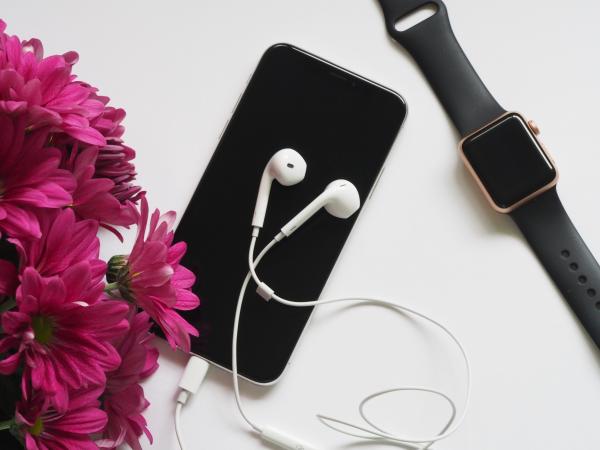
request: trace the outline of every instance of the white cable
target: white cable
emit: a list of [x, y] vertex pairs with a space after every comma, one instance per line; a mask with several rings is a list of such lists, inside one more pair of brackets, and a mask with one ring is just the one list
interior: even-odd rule
[[191, 396], [197, 392], [205, 377], [209, 367], [208, 362], [196, 356], [192, 355], [189, 359], [187, 364], [181, 377], [178, 385], [180, 390], [177, 398], [177, 402], [175, 410], [175, 430], [178, 443], [181, 450], [185, 450], [185, 446], [181, 428], [181, 413], [183, 407]]
[[[238, 368], [237, 347], [239, 324], [244, 293], [251, 278], [250, 271], [245, 278], [242, 285], [238, 299], [234, 319], [232, 346], [232, 368], [234, 392], [237, 406], [243, 418], [250, 426], [252, 428], [259, 433], [262, 433], [263, 429], [248, 418], [244, 411], [240, 395], [238, 377]], [[276, 243], [274, 240], [266, 246], [257, 257], [254, 264], [258, 264], [264, 256]], [[256, 241], [254, 237], [252, 241]]]
[[181, 420], [181, 412], [183, 404], [181, 403], [177, 403], [175, 413], [175, 427], [176, 435], [179, 446], [181, 450], [185, 450], [186, 448], [183, 439], [183, 437], [180, 426]]
[[[417, 386], [410, 386], [395, 388], [377, 392], [366, 397], [359, 403], [359, 413], [363, 419], [371, 428], [354, 424], [332, 417], [318, 414], [317, 418], [325, 425], [339, 432], [351, 436], [371, 440], [379, 440], [402, 444], [411, 448], [423, 450], [430, 448], [432, 444], [449, 436], [457, 430], [464, 420], [470, 399], [471, 389], [471, 373], [470, 364], [465, 349], [455, 335], [446, 327], [439, 322], [427, 316], [412, 309], [387, 300], [364, 297], [349, 297], [302, 302], [298, 302], [285, 299], [277, 295], [258, 277], [255, 268], [268, 251], [283, 238], [280, 233], [263, 249], [255, 259], [253, 257], [258, 233], [253, 229], [248, 258], [249, 271], [242, 285], [238, 299], [234, 323], [232, 349], [232, 369], [235, 398], [239, 411], [246, 422], [258, 433], [263, 433], [264, 429], [249, 419], [243, 408], [240, 396], [238, 379], [237, 352], [238, 329], [243, 299], [249, 281], [252, 277], [258, 286], [262, 286], [272, 293], [271, 298], [285, 305], [295, 307], [306, 307], [343, 302], [349, 302], [368, 303], [395, 308], [423, 319], [441, 329], [457, 346], [465, 363], [467, 382], [465, 405], [460, 416], [456, 420], [456, 406], [454, 401], [444, 393], [435, 389]], [[439, 433], [433, 436], [410, 437], [397, 435], [386, 431], [369, 418], [363, 408], [371, 399], [392, 393], [402, 391], [415, 391], [428, 393], [441, 397], [451, 406], [451, 413], [449, 419]], [[353, 433], [338, 427], [340, 425], [357, 431]]]

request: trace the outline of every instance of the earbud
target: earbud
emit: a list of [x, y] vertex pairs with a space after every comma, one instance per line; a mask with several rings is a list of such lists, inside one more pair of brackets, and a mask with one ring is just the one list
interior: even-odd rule
[[327, 212], [336, 217], [344, 219], [348, 218], [354, 214], [360, 207], [360, 196], [355, 186], [350, 182], [346, 180], [335, 180], [328, 185], [322, 193], [284, 226], [281, 231], [285, 236], [289, 236], [311, 217], [319, 210], [324, 207]]
[[261, 228], [263, 226], [267, 208], [271, 186], [274, 179], [284, 186], [291, 186], [296, 184], [303, 180], [305, 176], [307, 166], [305, 161], [301, 155], [296, 151], [290, 148], [286, 148], [278, 151], [271, 157], [264, 170], [261, 178], [252, 224], [252, 226]]

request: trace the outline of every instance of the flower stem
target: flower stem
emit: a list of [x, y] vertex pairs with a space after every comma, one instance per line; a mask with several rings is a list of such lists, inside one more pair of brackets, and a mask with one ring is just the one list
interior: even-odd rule
[[0, 421], [0, 431], [9, 429], [13, 426], [14, 422], [14, 419], [10, 419], [5, 421]]
[[119, 289], [118, 288], [119, 284], [118, 282], [114, 282], [112, 283], [107, 283], [105, 286], [104, 290], [106, 293], [110, 293], [111, 291]]
[[16, 299], [11, 297], [7, 299], [1, 304], [0, 305], [0, 313], [2, 313], [8, 311], [12, 309], [16, 306]]

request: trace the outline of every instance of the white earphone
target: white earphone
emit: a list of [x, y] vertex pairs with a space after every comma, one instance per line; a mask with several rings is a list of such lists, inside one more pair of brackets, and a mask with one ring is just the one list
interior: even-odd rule
[[277, 151], [271, 158], [264, 169], [261, 179], [252, 223], [252, 227], [262, 227], [265, 218], [271, 187], [273, 180], [277, 180], [282, 186], [291, 186], [297, 184], [303, 180], [305, 176], [307, 166], [305, 160], [299, 153], [292, 149], [288, 148]]
[[[456, 344], [465, 363], [467, 384], [465, 406], [457, 420], [455, 402], [446, 394], [438, 390], [426, 387], [414, 386], [393, 388], [374, 393], [362, 400], [359, 406], [359, 413], [364, 421], [365, 425], [356, 425], [346, 421], [323, 415], [317, 415], [318, 419], [327, 426], [341, 433], [365, 440], [378, 441], [401, 445], [405, 448], [424, 450], [429, 448], [435, 442], [447, 437], [459, 428], [465, 418], [470, 396], [470, 364], [465, 351], [459, 340], [444, 325], [421, 313], [393, 302], [380, 299], [360, 297], [350, 297], [299, 302], [285, 299], [276, 294], [265, 282], [261, 281], [256, 272], [257, 265], [273, 246], [288, 237], [319, 210], [323, 208], [333, 216], [344, 219], [353, 215], [360, 207], [360, 198], [357, 189], [351, 182], [344, 180], [335, 180], [328, 185], [323, 192], [287, 223], [273, 239], [255, 258], [254, 254], [256, 241], [265, 218], [270, 188], [273, 179], [277, 179], [282, 185], [290, 186], [302, 181], [306, 172], [306, 164], [302, 156], [292, 149], [279, 150], [271, 159], [262, 174], [252, 226], [253, 226], [248, 257], [249, 271], [243, 282], [238, 299], [234, 321], [232, 348], [232, 372], [235, 398], [239, 411], [244, 419], [265, 441], [287, 450], [314, 450], [315, 447], [287, 433], [272, 427], [258, 425], [249, 418], [243, 407], [239, 389], [237, 347], [239, 324], [244, 295], [250, 279], [254, 279], [258, 287], [257, 292], [267, 301], [271, 299], [288, 306], [297, 307], [304, 307], [343, 302], [365, 302], [393, 308], [416, 316], [427, 321], [440, 329]], [[440, 397], [449, 403], [452, 411], [448, 421], [437, 435], [416, 437], [399, 436], [384, 430], [368, 417], [363, 406], [373, 399], [387, 394], [401, 391], [416, 391], [429, 393]]]
[[359, 194], [355, 186], [350, 182], [346, 180], [336, 180], [327, 185], [323, 192], [310, 203], [285, 225], [280, 230], [287, 238], [296, 230], [316, 213], [319, 209], [324, 208], [327, 212], [335, 217], [343, 219], [350, 218], [360, 207], [360, 199]]

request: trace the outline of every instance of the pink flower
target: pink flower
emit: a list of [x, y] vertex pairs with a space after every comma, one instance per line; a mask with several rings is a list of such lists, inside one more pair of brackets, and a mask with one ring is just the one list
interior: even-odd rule
[[150, 403], [145, 399], [143, 389], [138, 383], [148, 377], [158, 369], [158, 351], [150, 342], [153, 336], [149, 331], [151, 326], [147, 312], [135, 313], [135, 309], [131, 307], [130, 316], [130, 325], [128, 333], [117, 339], [114, 344], [121, 357], [121, 364], [118, 369], [108, 373], [106, 389], [103, 395], [103, 409], [108, 413], [108, 421], [104, 434], [104, 438], [98, 446], [105, 448], [115, 448], [125, 442], [134, 450], [142, 450], [138, 439], [143, 432], [152, 443], [152, 437], [146, 426], [146, 422], [142, 414]]
[[[126, 114], [123, 110], [108, 106], [109, 98], [98, 95], [95, 87], [77, 80], [71, 71], [78, 58], [75, 52], [45, 57], [41, 42], [36, 39], [21, 42], [19, 38], [5, 34], [6, 24], [0, 20], [0, 113], [25, 116], [27, 131], [49, 126], [52, 145], [60, 149], [65, 160], [70, 160], [83, 150], [92, 146], [99, 151], [91, 174], [86, 170], [86, 177], [103, 180], [95, 185], [102, 187], [102, 192], [110, 184], [109, 191], [116, 201], [126, 207], [128, 201], [137, 202], [142, 188], [133, 184], [136, 174], [132, 161], [136, 153], [122, 142], [124, 128], [121, 123]], [[126, 211], [122, 210], [117, 222], [107, 222], [112, 225], [121, 225], [129, 219]], [[84, 217], [93, 218], [89, 213], [97, 205], [88, 203]], [[111, 204], [111, 211], [99, 210], [113, 215], [115, 206]]]
[[137, 174], [132, 161], [135, 157], [135, 151], [123, 143], [122, 136], [125, 130], [121, 123], [127, 113], [122, 109], [108, 106], [109, 98], [97, 95], [94, 90], [90, 97], [102, 105], [102, 109], [99, 115], [90, 120], [90, 127], [102, 135], [105, 141], [105, 145], [92, 145], [84, 140], [76, 140], [71, 136], [63, 133], [53, 134], [53, 144], [63, 152], [65, 161], [71, 161], [79, 153], [87, 149], [97, 149], [97, 154], [93, 161], [94, 169], [90, 175], [105, 182], [109, 180], [113, 183], [110, 192], [119, 203], [126, 205], [128, 201], [136, 203], [141, 195], [141, 188], [133, 183]]
[[85, 291], [80, 292], [78, 300], [90, 304], [98, 301], [104, 289], [104, 284], [103, 280], [106, 273], [106, 263], [99, 259], [100, 242], [97, 236], [98, 230], [98, 223], [93, 220], [85, 220], [77, 221], [74, 212], [70, 209], [45, 212], [39, 216], [41, 235], [39, 239], [24, 240], [14, 239], [9, 239], [15, 246], [20, 256], [20, 261], [19, 265], [21, 274], [28, 267], [34, 268], [43, 277], [50, 277], [63, 274], [67, 269], [77, 264], [83, 264], [89, 266], [90, 280], [86, 285]]
[[141, 194], [141, 187], [132, 184], [137, 174], [132, 162], [136, 154], [133, 149], [124, 144], [122, 137], [126, 128], [121, 124], [126, 115], [124, 109], [108, 106], [110, 98], [98, 95], [95, 90], [89, 97], [102, 104], [102, 109], [99, 115], [90, 120], [90, 127], [102, 135], [105, 141], [105, 145], [91, 145], [85, 141], [75, 140], [70, 136], [63, 134], [54, 135], [54, 145], [62, 150], [67, 160], [73, 154], [92, 147], [98, 150], [94, 174], [94, 178], [109, 179], [114, 183], [111, 193], [120, 203], [124, 204], [128, 201], [136, 203]]
[[122, 136], [125, 130], [121, 123], [126, 114], [123, 109], [107, 106], [108, 97], [94, 97], [105, 105], [102, 114], [92, 121], [91, 125], [105, 137], [106, 145], [99, 148], [98, 157], [95, 164], [96, 168], [95, 177], [100, 178], [107, 178], [115, 182], [111, 192], [124, 205], [128, 200], [135, 203], [139, 200], [141, 193], [141, 187], [132, 184], [137, 175], [134, 166], [131, 161], [135, 158], [135, 151], [123, 143]]
[[21, 273], [27, 267], [34, 267], [43, 277], [48, 277], [61, 274], [68, 268], [79, 262], [90, 261], [102, 268], [107, 267], [99, 259], [99, 250], [100, 244], [97, 236], [98, 228], [98, 222], [91, 220], [76, 221], [75, 215], [71, 208], [62, 210], [51, 211], [39, 215], [40, 229], [42, 234], [39, 240], [27, 240], [9, 239], [10, 242], [14, 243], [20, 256]]
[[73, 190], [75, 186], [73, 177], [69, 172], [58, 168], [60, 161], [60, 152], [56, 149], [43, 146], [47, 141], [47, 131], [39, 130], [32, 133], [26, 133], [24, 116], [10, 117], [0, 114], [0, 229], [12, 237], [39, 238], [41, 234], [38, 219], [35, 212], [45, 209], [61, 208], [71, 203], [72, 198], [69, 192]]
[[78, 140], [94, 145], [105, 145], [106, 141], [100, 132], [90, 126], [90, 122], [102, 112], [104, 105], [93, 96], [96, 90], [87, 84], [75, 80], [75, 76], [71, 74], [71, 68], [77, 61], [78, 55], [74, 52], [44, 58], [42, 44], [38, 39], [22, 42], [18, 37], [5, 34], [6, 24], [0, 20], [0, 111], [11, 114], [24, 112], [27, 116], [27, 126], [31, 129], [51, 125], [54, 131], [60, 131]]
[[96, 164], [99, 151], [97, 147], [90, 147], [78, 152], [76, 143], [70, 158], [62, 166], [72, 172], [75, 178], [77, 185], [73, 193], [73, 207], [78, 217], [96, 220], [111, 230], [116, 232], [110, 225], [128, 226], [136, 222], [136, 215], [129, 201], [125, 206], [111, 193], [115, 184], [110, 178], [95, 178]]
[[[130, 255], [114, 257], [109, 262], [108, 281], [117, 283], [119, 291], [124, 298], [135, 303], [145, 310], [159, 326], [173, 348], [179, 347], [185, 351], [190, 349], [190, 335], [198, 336], [198, 331], [174, 310], [191, 310], [199, 305], [199, 298], [190, 290], [196, 280], [193, 273], [179, 264], [186, 251], [186, 245], [183, 241], [172, 245], [174, 235], [172, 230], [175, 219], [175, 213], [171, 211], [161, 216], [159, 211], [155, 210], [148, 223], [149, 209], [144, 195], [141, 199], [141, 213], [138, 219], [138, 232], [136, 241]], [[146, 226], [148, 226], [148, 232], [146, 237]]]
[[17, 269], [15, 265], [11, 262], [0, 258], [0, 298], [5, 295], [13, 296], [17, 283]]
[[29, 395], [17, 405], [16, 418], [16, 423], [20, 432], [24, 436], [25, 446], [28, 450], [92, 450], [98, 448], [90, 436], [99, 432], [104, 428], [107, 421], [106, 413], [98, 408], [100, 404], [98, 398], [102, 391], [101, 387], [93, 389], [81, 390], [72, 394], [68, 406], [65, 411], [58, 411], [49, 404], [41, 393], [37, 392]]
[[103, 386], [106, 380], [105, 372], [118, 368], [121, 361], [118, 352], [109, 342], [127, 329], [128, 324], [124, 319], [129, 307], [122, 302], [110, 300], [98, 301], [89, 305], [80, 301], [80, 295], [87, 291], [91, 278], [89, 266], [83, 262], [66, 269], [60, 277], [42, 278], [36, 270], [30, 267], [26, 268], [22, 276], [22, 284], [17, 290], [17, 310], [5, 312], [1, 317], [3, 330], [6, 336], [0, 339], [0, 354], [14, 351], [0, 362], [0, 375], [12, 374], [23, 360], [24, 365], [22, 392], [25, 397], [30, 385], [33, 390], [42, 391], [59, 411], [64, 411], [69, 404], [68, 391], [93, 386]]

